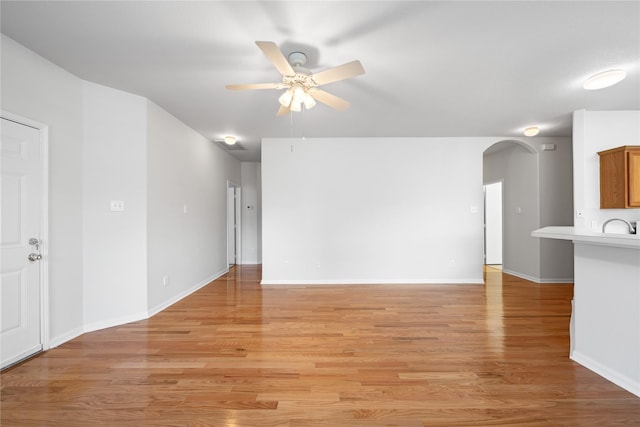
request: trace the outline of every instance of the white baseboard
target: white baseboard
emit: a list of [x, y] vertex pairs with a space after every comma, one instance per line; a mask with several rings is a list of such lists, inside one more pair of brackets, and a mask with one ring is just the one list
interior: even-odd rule
[[102, 321], [90, 323], [83, 326], [83, 333], [86, 333], [108, 328], [125, 324], [145, 319], [149, 317], [148, 312], [144, 311], [139, 313], [128, 315]]
[[540, 279], [536, 282], [538, 283], [543, 284], [565, 284], [574, 283], [574, 279], [572, 278], [551, 278], [547, 279]]
[[174, 296], [168, 300], [152, 308], [147, 311], [105, 320], [84, 325], [82, 327], [76, 328], [64, 334], [51, 338], [45, 350], [57, 347], [64, 343], [73, 339], [85, 333], [91, 332], [103, 329], [121, 325], [149, 318], [179, 301], [213, 281], [228, 273], [228, 267], [223, 270], [196, 284], [188, 289]]
[[47, 349], [54, 348], [83, 334], [84, 332], [83, 327], [78, 327], [64, 334], [54, 337], [50, 338]]
[[370, 279], [352, 280], [354, 279], [340, 280], [262, 280], [260, 285], [346, 285], [355, 285], [362, 284], [367, 285], [388, 284], [403, 285], [401, 284], [418, 285], [458, 284], [484, 284], [484, 280], [475, 278], [473, 279], [424, 279], [420, 280], [412, 279], [398, 279], [390, 280]]
[[503, 273], [504, 273], [517, 277], [536, 283], [538, 283], [539, 278], [534, 277], [526, 274], [521, 273], [506, 269], [503, 266]]
[[159, 304], [154, 307], [149, 309], [147, 317], [151, 317], [172, 305], [179, 301], [213, 281], [228, 273], [229, 271], [228, 267], [223, 270], [207, 278], [184, 291]]
[[640, 381], [628, 377], [616, 371], [609, 368], [577, 351], [573, 351], [570, 356], [571, 359], [590, 370], [615, 384], [639, 397], [640, 397]]
[[574, 283], [573, 278], [546, 278], [544, 279], [517, 272], [503, 268], [503, 273], [518, 277], [532, 282], [542, 284], [565, 283]]

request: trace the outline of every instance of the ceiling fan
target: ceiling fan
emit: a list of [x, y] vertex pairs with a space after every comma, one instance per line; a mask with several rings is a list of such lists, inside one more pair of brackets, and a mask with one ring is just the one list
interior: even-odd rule
[[256, 45], [261, 49], [267, 58], [282, 75], [281, 83], [263, 83], [227, 85], [226, 88], [230, 90], [287, 89], [279, 98], [280, 107], [277, 114], [279, 116], [287, 114], [291, 111], [300, 112], [303, 105], [307, 110], [316, 105], [316, 100], [335, 109], [342, 111], [350, 106], [349, 102], [318, 88], [322, 85], [354, 77], [365, 73], [361, 63], [357, 60], [312, 74], [308, 69], [304, 68], [307, 58], [303, 52], [292, 52], [286, 57], [274, 42], [266, 41], [256, 41]]

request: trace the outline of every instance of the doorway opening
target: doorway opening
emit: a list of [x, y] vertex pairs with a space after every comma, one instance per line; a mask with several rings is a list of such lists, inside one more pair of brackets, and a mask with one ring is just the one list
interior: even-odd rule
[[502, 181], [484, 184], [484, 217], [485, 221], [484, 226], [484, 264], [493, 268], [502, 270], [503, 256], [503, 185]]
[[241, 241], [240, 236], [241, 200], [241, 190], [240, 186], [228, 180], [227, 185], [227, 253], [228, 267], [230, 268], [240, 263], [240, 252]]
[[[483, 186], [488, 186], [489, 195], [484, 194], [485, 199], [484, 246], [485, 254], [484, 265], [502, 265], [502, 272], [528, 279], [534, 277], [530, 272], [537, 269], [539, 252], [537, 239], [531, 239], [530, 232], [538, 225], [539, 199], [538, 172], [539, 167], [537, 149], [528, 141], [506, 139], [494, 143], [483, 152]], [[502, 184], [502, 189], [498, 192], [498, 183]]]

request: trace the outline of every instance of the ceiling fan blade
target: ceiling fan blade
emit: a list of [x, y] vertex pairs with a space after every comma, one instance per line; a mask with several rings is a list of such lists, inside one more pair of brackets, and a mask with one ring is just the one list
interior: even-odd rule
[[272, 42], [266, 41], [255, 41], [256, 45], [262, 50], [265, 55], [269, 60], [282, 75], [287, 76], [291, 76], [295, 75], [295, 72], [290, 64], [287, 59], [276, 44]]
[[338, 110], [343, 111], [347, 109], [351, 104], [347, 101], [341, 98], [331, 94], [325, 91], [317, 89], [311, 93], [311, 96], [318, 101], [331, 107]]
[[254, 84], [242, 84], [226, 85], [226, 88], [230, 90], [245, 90], [268, 89], [279, 89], [283, 88], [282, 83], [258, 83]]
[[290, 107], [285, 107], [281, 105], [277, 113], [277, 116], [282, 116], [288, 114], [290, 111]]
[[312, 75], [313, 80], [319, 85], [321, 85], [354, 77], [366, 73], [359, 60], [356, 60], [351, 62], [316, 73]]

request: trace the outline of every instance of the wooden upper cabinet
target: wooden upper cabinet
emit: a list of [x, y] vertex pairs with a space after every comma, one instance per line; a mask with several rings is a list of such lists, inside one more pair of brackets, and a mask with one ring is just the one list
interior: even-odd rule
[[640, 208], [640, 146], [622, 146], [597, 153], [600, 155], [600, 207], [603, 209], [616, 208]]

